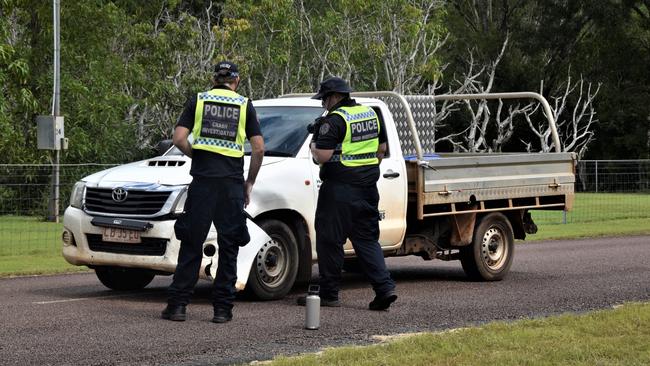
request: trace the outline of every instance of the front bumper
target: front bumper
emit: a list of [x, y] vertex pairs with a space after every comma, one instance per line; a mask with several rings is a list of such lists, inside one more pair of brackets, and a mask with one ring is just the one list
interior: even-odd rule
[[[64, 236], [66, 231], [73, 239], [63, 240], [63, 257], [70, 263], [74, 265], [97, 266], [115, 266], [147, 269], [167, 273], [173, 273], [176, 267], [180, 243], [175, 236], [173, 227], [176, 220], [154, 221], [149, 221], [153, 227], [141, 233], [142, 243], [154, 243], [158, 248], [153, 251], [143, 247], [142, 252], [148, 252], [148, 255], [140, 254], [137, 247], [128, 247], [133, 244], [114, 243], [101, 241], [102, 228], [90, 224], [93, 217], [76, 208], [68, 207], [64, 214]], [[213, 259], [204, 255], [200, 272], [202, 278], [208, 278], [205, 268]], [[216, 234], [211, 232], [206, 243], [214, 242], [216, 245]], [[131, 253], [115, 253], [124, 250], [131, 251]]]

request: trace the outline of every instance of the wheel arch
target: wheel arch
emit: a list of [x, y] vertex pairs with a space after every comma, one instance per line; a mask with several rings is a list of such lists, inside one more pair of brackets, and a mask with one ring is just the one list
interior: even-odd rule
[[508, 210], [485, 212], [481, 212], [476, 215], [475, 224], [473, 229], [480, 224], [483, 219], [491, 214], [496, 213], [502, 214], [507, 220], [509, 222], [514, 234], [514, 238], [523, 240], [527, 236], [524, 227], [523, 217], [525, 214], [526, 210], [516, 209], [518, 210]]
[[510, 210], [506, 211], [502, 211], [501, 213], [504, 214], [510, 223], [513, 231], [514, 237], [516, 239], [524, 240], [526, 237], [526, 232], [524, 226], [524, 220], [525, 210]]
[[[463, 269], [470, 279], [482, 281], [497, 281], [503, 279], [509, 271], [512, 264], [514, 253], [514, 229], [511, 220], [504, 211], [493, 211], [480, 215], [477, 219], [472, 241], [472, 245], [461, 247], [460, 258]], [[496, 227], [497, 238], [501, 244], [492, 248], [485, 241], [486, 239], [493, 240], [485, 236], [494, 234], [488, 234], [488, 230], [493, 231], [492, 227]], [[497, 262], [498, 267], [493, 269], [494, 263], [486, 263], [492, 261]], [[496, 258], [491, 257], [493, 252]]]

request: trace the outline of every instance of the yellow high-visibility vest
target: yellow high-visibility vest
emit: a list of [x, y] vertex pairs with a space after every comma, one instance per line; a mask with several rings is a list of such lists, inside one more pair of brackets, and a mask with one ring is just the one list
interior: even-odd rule
[[341, 116], [346, 123], [346, 134], [341, 145], [341, 154], [335, 154], [329, 161], [339, 161], [344, 165], [350, 167], [354, 167], [378, 164], [377, 152], [379, 144], [379, 139], [380, 125], [377, 115], [373, 109], [369, 107], [360, 105], [354, 106], [340, 107], [331, 113]]
[[194, 125], [192, 132], [194, 137], [192, 148], [208, 151], [231, 157], [242, 157], [244, 153], [244, 144], [246, 136], [246, 115], [248, 98], [242, 96], [233, 91], [225, 89], [214, 89], [209, 91], [198, 94]]

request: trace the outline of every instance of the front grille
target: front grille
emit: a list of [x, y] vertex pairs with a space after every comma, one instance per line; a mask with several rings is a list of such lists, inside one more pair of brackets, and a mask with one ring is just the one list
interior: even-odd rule
[[160, 256], [164, 255], [168, 241], [167, 239], [157, 238], [141, 237], [142, 242], [137, 244], [110, 242], [106, 242], [102, 240], [102, 235], [96, 234], [87, 234], [87, 238], [89, 247], [92, 251], [101, 252], [154, 256]]
[[172, 191], [151, 191], [129, 190], [126, 199], [122, 202], [117, 202], [113, 200], [113, 190], [105, 188], [92, 188], [86, 187], [85, 209], [92, 212], [122, 215], [152, 215], [158, 213], [163, 207], [170, 195]]

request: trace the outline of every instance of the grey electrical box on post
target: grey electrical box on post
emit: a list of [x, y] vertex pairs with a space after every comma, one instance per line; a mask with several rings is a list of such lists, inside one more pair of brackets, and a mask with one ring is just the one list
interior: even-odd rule
[[45, 115], [43, 116], [37, 116], [37, 141], [38, 149], [49, 150], [63, 150], [67, 149], [67, 138], [64, 137], [64, 116], [57, 116]]

